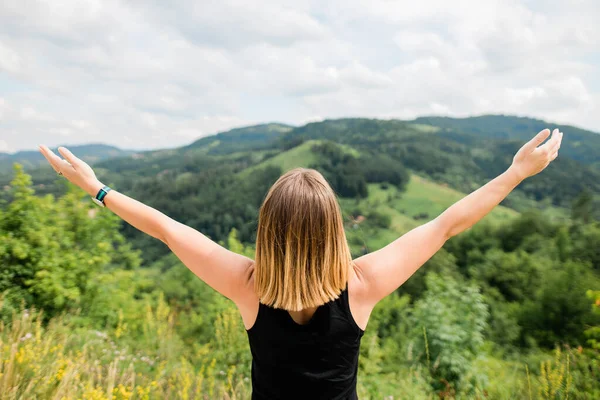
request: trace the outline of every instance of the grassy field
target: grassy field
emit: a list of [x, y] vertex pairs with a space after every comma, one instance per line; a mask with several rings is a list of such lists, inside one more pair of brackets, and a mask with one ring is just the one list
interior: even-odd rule
[[[428, 214], [427, 220], [438, 215], [451, 205], [467, 195], [459, 191], [453, 189], [443, 184], [439, 184], [418, 175], [412, 174], [405, 193], [402, 193], [401, 198], [393, 204], [394, 208], [398, 209], [414, 218], [421, 214]], [[519, 213], [509, 208], [501, 206], [497, 206], [493, 211], [484, 218], [494, 221], [499, 221], [519, 215]]]
[[[300, 145], [289, 150], [278, 154], [277, 155], [251, 167], [247, 168], [240, 172], [240, 176], [244, 177], [256, 170], [269, 166], [278, 166], [282, 168], [282, 174], [296, 167], [308, 167], [318, 161], [319, 155], [315, 154], [311, 149], [312, 146], [323, 142], [319, 140], [308, 140]], [[359, 157], [359, 152], [355, 149], [346, 145], [339, 145], [342, 149], [356, 157]]]
[[[466, 194], [436, 183], [415, 174], [412, 174], [405, 192], [401, 192], [393, 185], [369, 184], [369, 196], [358, 201], [351, 199], [340, 199], [346, 222], [350, 220], [352, 211], [356, 209], [366, 212], [376, 211], [391, 217], [391, 223], [388, 229], [378, 228], [372, 229], [358, 224], [350, 228], [347, 233], [349, 241], [352, 245], [353, 252], [359, 253], [364, 245], [370, 252], [386, 245], [408, 231], [434, 218], [457, 201], [463, 198]], [[498, 206], [482, 220], [501, 222], [520, 214], [516, 211], [502, 206]]]
[[320, 142], [319, 141], [311, 140], [304, 143], [287, 151], [280, 153], [275, 156], [244, 170], [239, 173], [240, 176], [245, 177], [252, 173], [254, 171], [269, 166], [278, 166], [282, 168], [282, 173], [296, 167], [307, 167], [317, 161], [317, 155], [311, 151], [311, 146]]

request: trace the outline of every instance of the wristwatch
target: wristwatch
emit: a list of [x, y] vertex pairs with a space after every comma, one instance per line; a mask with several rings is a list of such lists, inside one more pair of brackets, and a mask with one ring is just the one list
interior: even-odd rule
[[104, 199], [106, 195], [111, 189], [111, 188], [105, 185], [104, 187], [100, 189], [95, 197], [92, 197], [92, 200], [97, 204], [102, 207], [105, 207]]

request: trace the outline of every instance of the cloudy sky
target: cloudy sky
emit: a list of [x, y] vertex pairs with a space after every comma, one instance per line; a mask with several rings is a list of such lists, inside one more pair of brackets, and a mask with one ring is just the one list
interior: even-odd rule
[[0, 5], [0, 153], [35, 148], [39, 142], [50, 145], [102, 142], [135, 149], [174, 147], [228, 128], [275, 120], [296, 125], [320, 119], [356, 116], [409, 119], [423, 115], [467, 116], [488, 113], [505, 113], [536, 117], [600, 132], [600, 0], [545, 1], [519, 0], [438, 1], [360, 0], [183, 0], [171, 1], [55, 0], [51, 1], [1, 0]]

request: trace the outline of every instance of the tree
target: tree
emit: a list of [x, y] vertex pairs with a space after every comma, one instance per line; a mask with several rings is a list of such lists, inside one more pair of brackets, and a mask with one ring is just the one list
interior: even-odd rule
[[56, 199], [50, 194], [43, 197], [35, 197], [30, 176], [23, 172], [23, 167], [15, 162], [14, 168], [15, 176], [10, 185], [12, 200], [0, 217], [0, 293], [4, 293], [7, 309], [18, 307], [21, 301], [45, 310], [47, 316], [51, 316], [69, 307], [78, 305], [91, 277], [97, 272], [117, 261], [124, 268], [134, 268], [140, 265], [139, 252], [133, 252], [118, 232], [120, 218], [108, 210], [100, 209], [91, 201], [81, 202], [82, 196], [88, 197], [82, 190], [64, 181], [69, 188], [63, 197]]
[[249, 246], [244, 246], [242, 242], [238, 240], [238, 232], [236, 228], [232, 228], [229, 234], [226, 247], [230, 250], [241, 255], [244, 255], [250, 258], [254, 258], [255, 252], [253, 248]]
[[[588, 338], [588, 344], [593, 348], [600, 351], [600, 325], [596, 325], [589, 328], [584, 332]], [[587, 293], [588, 298], [593, 301], [592, 308], [593, 312], [600, 317], [600, 290], [595, 291], [590, 289]]]
[[444, 379], [458, 386], [465, 385], [464, 378], [484, 341], [484, 332], [487, 326], [488, 309], [478, 288], [474, 286], [461, 284], [456, 280], [448, 276], [443, 277], [434, 273], [429, 273], [426, 278], [427, 290], [423, 298], [416, 302], [413, 314], [410, 322], [414, 328], [412, 335], [416, 344], [415, 348], [421, 350], [421, 360], [428, 365], [432, 374], [438, 383]]
[[592, 209], [593, 199], [593, 195], [588, 189], [584, 187], [577, 198], [573, 201], [572, 206], [572, 220], [580, 220], [587, 224], [592, 220], [593, 216]]
[[551, 349], [557, 344], [566, 342], [571, 345], [580, 345], [584, 343], [583, 333], [586, 327], [599, 321], [598, 317], [594, 317], [590, 309], [589, 301], [586, 297], [587, 288], [597, 286], [600, 282], [594, 275], [588, 265], [570, 260], [562, 264], [547, 267], [540, 282], [539, 292], [534, 299], [526, 302], [523, 308], [519, 323], [523, 328], [523, 334], [533, 338], [540, 345]]

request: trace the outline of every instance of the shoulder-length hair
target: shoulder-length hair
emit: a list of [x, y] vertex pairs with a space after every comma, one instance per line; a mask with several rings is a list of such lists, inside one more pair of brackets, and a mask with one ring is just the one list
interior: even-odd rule
[[338, 297], [347, 284], [349, 271], [352, 261], [351, 253], [346, 240], [341, 212], [336, 195], [324, 177], [317, 170], [304, 168], [295, 168], [281, 176], [272, 186], [266, 196], [260, 209], [258, 223], [254, 272], [254, 287], [260, 301], [266, 305], [291, 311], [298, 311], [306, 308], [319, 306]]

